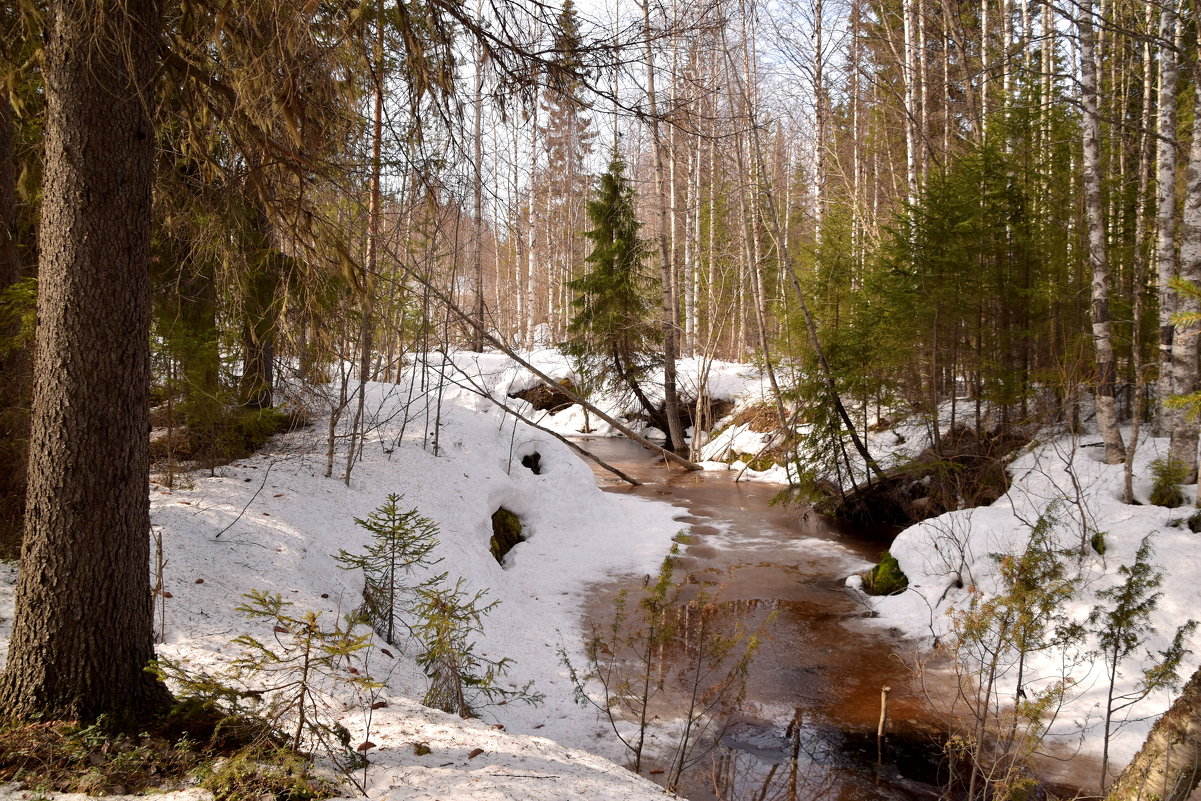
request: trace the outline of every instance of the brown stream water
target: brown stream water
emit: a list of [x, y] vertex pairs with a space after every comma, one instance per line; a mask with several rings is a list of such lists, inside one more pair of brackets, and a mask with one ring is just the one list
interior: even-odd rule
[[[843, 586], [845, 577], [876, 560], [885, 543], [838, 529], [805, 508], [770, 505], [779, 486], [734, 481], [735, 473], [689, 473], [666, 466], [647, 451], [625, 439], [590, 439], [580, 444], [646, 484], [633, 489], [596, 466], [598, 480], [606, 489], [662, 500], [688, 510], [680, 525], [691, 537], [676, 564], [674, 580], [715, 593], [744, 625], [754, 629], [775, 613], [750, 667], [745, 698], [731, 717], [717, 747], [685, 773], [677, 792], [689, 798], [770, 801], [774, 799], [913, 799], [937, 797], [938, 729], [913, 684], [910, 668], [917, 646], [863, 621], [868, 610]], [[646, 577], [632, 575], [595, 588], [586, 623], [603, 629], [613, 618], [613, 601], [623, 588], [637, 600]], [[876, 736], [883, 686], [890, 687], [888, 736], [878, 757]], [[651, 757], [651, 778], [664, 779], [670, 771], [668, 753]], [[665, 708], [656, 711], [663, 719], [682, 715], [683, 701], [678, 689]]]

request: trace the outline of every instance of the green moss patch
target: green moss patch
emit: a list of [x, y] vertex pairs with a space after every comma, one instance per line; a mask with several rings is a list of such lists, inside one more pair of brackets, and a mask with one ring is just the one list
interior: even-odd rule
[[908, 585], [908, 579], [900, 568], [898, 562], [889, 552], [885, 551], [881, 555], [879, 563], [873, 568], [861, 574], [864, 592], [870, 595], [879, 596], [896, 594], [906, 589]]
[[504, 558], [510, 550], [525, 539], [520, 518], [515, 513], [501, 506], [491, 516], [493, 535], [490, 541], [490, 550], [497, 562], [503, 565]]
[[140, 794], [174, 790], [197, 784], [213, 793], [217, 801], [241, 801], [260, 798], [319, 799], [338, 795], [341, 789], [332, 781], [315, 773], [311, 758], [280, 748], [263, 734], [270, 728], [257, 718], [224, 716], [202, 705], [181, 705], [169, 717], [148, 725], [149, 732], [134, 734], [110, 728], [103, 722], [87, 726], [72, 722], [40, 722], [0, 721], [0, 782], [22, 782], [32, 793], [61, 792], [84, 793], [89, 795]]

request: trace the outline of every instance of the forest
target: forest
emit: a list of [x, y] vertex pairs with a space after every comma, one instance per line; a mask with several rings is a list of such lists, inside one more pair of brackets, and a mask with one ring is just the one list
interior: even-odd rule
[[[882, 474], [865, 435], [884, 418], [917, 415], [936, 454], [966, 430], [984, 440], [1055, 423], [1100, 434], [1105, 464], [1124, 465], [1126, 501], [1132, 500], [1139, 430], [1171, 439], [1166, 467], [1181, 485], [1197, 483], [1201, 365], [1201, 48], [1196, 9], [1177, 0], [1052, 3], [1016, 0], [760, 0], [554, 2], [423, 0], [17, 0], [0, 10], [0, 552], [23, 566], [12, 650], [0, 691], [5, 713], [86, 718], [162, 706], [163, 686], [140, 671], [153, 650], [145, 582], [149, 465], [225, 465], [301, 421], [329, 422], [323, 475], [347, 483], [362, 454], [368, 381], [393, 382], [418, 354], [559, 348], [581, 364], [578, 393], [609, 385], [629, 392], [683, 464], [699, 458], [685, 431], [705, 415], [706, 384], [678, 385], [676, 363], [685, 358], [755, 363], [771, 388], [763, 408], [787, 448], [808, 453], [815, 472], [791, 477], [798, 493], [811, 493], [824, 473], [870, 480]], [[94, 612], [99, 632], [127, 632], [101, 648], [72, 621], [76, 609]], [[61, 593], [52, 577], [101, 575]], [[300, 385], [322, 388], [301, 406], [293, 402]], [[150, 445], [145, 433], [166, 423], [172, 433]]]
[[[252, 3], [235, 7], [186, 3], [165, 6], [148, 85], [137, 87], [154, 132], [149, 283], [154, 400], [174, 398], [187, 425], [182, 447], [194, 458], [218, 458], [229, 442], [271, 428], [277, 381], [342, 370], [333, 413], [354, 415], [355, 380], [391, 377], [408, 351], [562, 343], [635, 384], [650, 365], [665, 366], [662, 429], [681, 447], [673, 364], [682, 355], [757, 361], [770, 374], [781, 428], [801, 404], [805, 419], [825, 415], [833, 442], [862, 426], [837, 409], [896, 407], [927, 414], [951, 400], [951, 424], [992, 431], [1095, 409], [1110, 463], [1126, 458], [1117, 420], [1147, 420], [1174, 439], [1172, 458], [1196, 476], [1196, 430], [1181, 401], [1197, 390], [1197, 345], [1186, 329], [1198, 309], [1201, 143], [1193, 147], [1198, 39], [1192, 15], [1170, 3], [1136, 6], [909, 2], [715, 3], [684, 7], [546, 8], [503, 3], [471, 10], [454, 4]], [[10, 544], [20, 527], [34, 309], [50, 172], [43, 41], [50, 11], [30, 2], [5, 11], [5, 101], [0, 118], [0, 204], [5, 295], [5, 526]]]

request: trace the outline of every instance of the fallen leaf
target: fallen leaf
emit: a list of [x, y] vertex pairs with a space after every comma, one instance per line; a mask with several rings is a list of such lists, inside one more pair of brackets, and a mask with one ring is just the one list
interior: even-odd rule
[[329, 594], [327, 593], [322, 593], [320, 597], [324, 599], [328, 599], [329, 598]]
[[649, 774], [655, 775], [659, 775], [665, 773], [664, 769], [652, 769]]
[[171, 598], [174, 596], [168, 591], [163, 591], [162, 593], [162, 597], [167, 598]]
[[202, 578], [197, 578], [194, 583], [197, 584], [202, 584], [206, 581]]
[[388, 703], [384, 701], [378, 701], [373, 703], [371, 707], [372, 710], [380, 709], [388, 707]]
[[468, 754], [468, 760], [473, 759], [478, 756], [484, 753], [484, 750], [481, 748], [477, 748], [473, 750]]
[[262, 516], [270, 516], [269, 513], [265, 512], [261, 512]]
[[431, 750], [427, 743], [414, 743], [413, 748], [415, 755], [422, 756], [430, 754]]
[[504, 730], [505, 728], [506, 727], [502, 724], [498, 723], [492, 725], [491, 728], [495, 730]]
[[373, 743], [368, 741], [364, 742], [357, 746], [357, 750], [360, 752], [364, 752], [377, 746]]
[[278, 498], [283, 497], [285, 497], [285, 494], [283, 493], [278, 493], [280, 494], [276, 494], [272, 497]]
[[283, 626], [277, 625], [273, 627], [273, 631], [277, 633], [289, 633], [289, 629]]
[[387, 649], [386, 648], [382, 648], [380, 649], [382, 653], [390, 658], [394, 658], [393, 654]]
[[348, 670], [352, 675], [360, 675], [360, 671], [357, 669], [353, 667], [349, 667]]
[[179, 501], [178, 503], [185, 505], [191, 505], [189, 501]]

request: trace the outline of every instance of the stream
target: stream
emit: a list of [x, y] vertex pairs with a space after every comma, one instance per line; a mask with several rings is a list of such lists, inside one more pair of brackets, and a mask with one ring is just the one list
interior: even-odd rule
[[[845, 577], [875, 560], [885, 544], [838, 529], [804, 508], [770, 505], [780, 486], [734, 481], [735, 471], [692, 473], [665, 467], [661, 459], [626, 439], [580, 439], [582, 446], [646, 484], [632, 488], [594, 464], [599, 483], [609, 491], [630, 493], [671, 503], [687, 511], [679, 526], [689, 535], [677, 561], [673, 579], [684, 587], [680, 606], [701, 591], [720, 599], [724, 617], [766, 634], [749, 667], [744, 699], [728, 714], [718, 744], [707, 753], [695, 750], [696, 764], [684, 771], [677, 792], [692, 800], [924, 799], [937, 797], [938, 726], [921, 702], [909, 667], [917, 646], [863, 621], [869, 610], [843, 586]], [[625, 590], [634, 606], [648, 577], [632, 575], [594, 588], [585, 626], [602, 631], [613, 621], [615, 599]], [[663, 720], [683, 717], [687, 695], [671, 685], [676, 670], [669, 652], [660, 670], [669, 682], [654, 712]], [[671, 772], [671, 757], [662, 746], [652, 753], [642, 772], [662, 783]], [[876, 734], [883, 686], [890, 687], [888, 736], [878, 756]]]

